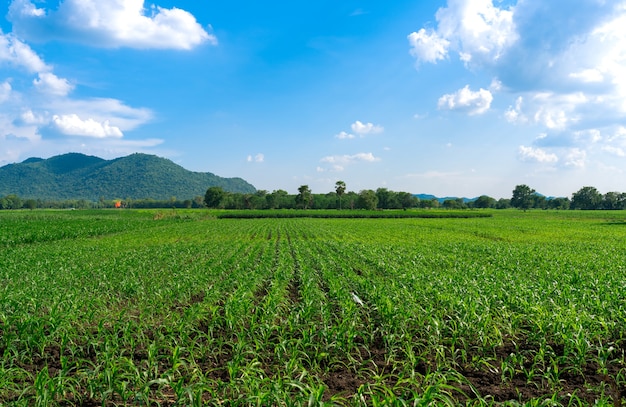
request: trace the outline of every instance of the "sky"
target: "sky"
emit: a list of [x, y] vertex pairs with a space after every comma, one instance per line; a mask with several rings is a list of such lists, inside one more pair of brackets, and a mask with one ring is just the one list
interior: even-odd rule
[[332, 192], [337, 180], [344, 180], [349, 191], [378, 188], [442, 196], [510, 198], [516, 185], [525, 184], [547, 196], [570, 196], [584, 186], [594, 186], [601, 192], [626, 192], [626, 0], [393, 0], [239, 1], [155, 0], [10, 0], [0, 7], [0, 161], [0, 166], [35, 157], [45, 158], [74, 151], [109, 159], [140, 152], [167, 158], [189, 170], [243, 178], [259, 189], [296, 192], [299, 186], [308, 185], [314, 193]]

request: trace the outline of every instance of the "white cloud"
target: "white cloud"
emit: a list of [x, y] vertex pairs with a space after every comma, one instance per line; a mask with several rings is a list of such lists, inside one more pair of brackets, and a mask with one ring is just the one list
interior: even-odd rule
[[342, 131], [336, 135], [335, 136], [336, 138], [341, 139], [351, 139], [355, 138], [355, 135], [348, 133], [344, 131]]
[[[152, 119], [152, 113], [149, 109], [131, 107], [116, 99], [106, 98], [77, 99], [69, 96], [74, 87], [67, 79], [58, 77], [53, 71], [52, 66], [48, 64], [27, 45], [12, 34], [5, 35], [0, 31], [0, 65], [8, 66], [11, 70], [12, 78], [0, 84], [0, 101], [2, 108], [0, 115], [0, 139], [4, 148], [0, 153], [0, 162], [25, 154], [47, 155], [46, 151], [57, 153], [63, 152], [62, 146], [73, 151], [88, 151], [95, 153], [100, 147], [102, 155], [120, 149], [127, 153], [132, 148], [146, 148], [160, 144], [162, 140], [141, 140], [133, 142], [121, 141], [124, 131], [133, 129]], [[41, 135], [52, 129], [62, 135], [73, 136], [82, 136], [91, 141], [83, 141], [78, 147], [68, 139], [57, 139], [53, 142]], [[101, 143], [94, 140], [117, 140], [116, 145]]]
[[352, 139], [356, 138], [355, 134], [359, 135], [360, 137], [364, 137], [369, 134], [376, 134], [381, 133], [385, 130], [382, 126], [371, 123], [363, 123], [357, 119], [351, 126], [352, 133], [350, 133], [343, 131], [335, 135], [335, 138], [342, 139]]
[[608, 145], [602, 147], [602, 150], [619, 157], [625, 157], [626, 155], [625, 151], [621, 147], [617, 147]]
[[501, 81], [497, 78], [493, 78], [489, 87], [490, 90], [496, 92], [501, 91], [503, 87], [503, 85]]
[[505, 117], [508, 122], [516, 124], [520, 124], [527, 123], [528, 119], [522, 112], [523, 97], [519, 96], [516, 100], [514, 107], [510, 105], [505, 113]]
[[10, 96], [12, 91], [12, 87], [8, 81], [6, 81], [0, 84], [0, 103], [2, 103], [8, 100]]
[[111, 48], [118, 47], [172, 49], [191, 49], [203, 43], [217, 44], [217, 38], [203, 29], [192, 14], [187, 11], [174, 7], [170, 9], [154, 6], [146, 8], [143, 0], [120, 0], [112, 1], [90, 0], [63, 0], [57, 10], [37, 9], [30, 0], [14, 0], [10, 5], [8, 17], [13, 24], [13, 30], [25, 39], [49, 40], [53, 38], [61, 38], [65, 40], [82, 42], [92, 46]]
[[28, 73], [46, 72], [51, 69], [28, 45], [21, 41], [11, 34], [3, 34], [0, 30], [0, 64], [5, 63], [20, 68], [24, 68]]
[[264, 154], [260, 153], [259, 153], [255, 155], [254, 156], [250, 155], [247, 156], [247, 162], [253, 162], [260, 163], [264, 162]]
[[447, 7], [439, 9], [436, 14], [437, 28], [428, 32], [423, 28], [409, 35], [409, 40], [411, 47], [410, 53], [419, 61], [434, 63], [445, 58], [450, 50], [457, 51], [461, 60], [468, 64], [489, 64], [500, 59], [510, 46], [517, 41], [518, 36], [513, 19], [513, 9], [503, 9], [494, 6], [491, 0], [448, 0]]
[[[522, 159], [543, 162], [556, 162], [557, 155], [537, 147], [559, 147], [558, 160], [564, 167], [585, 168], [588, 162], [594, 162], [597, 169], [609, 153], [619, 158], [626, 150], [626, 142], [614, 141], [608, 136], [616, 127], [623, 125], [626, 114], [626, 4], [625, 0], [613, 1], [580, 0], [575, 7], [563, 7], [562, 3], [539, 0], [515, 0], [508, 2], [492, 0], [447, 0], [447, 4], [435, 13], [436, 23], [431, 30], [426, 26], [416, 38], [430, 38], [448, 42], [439, 54], [427, 54], [418, 52], [410, 45], [411, 52], [418, 62], [438, 62], [457, 54], [472, 77], [485, 76], [496, 78], [488, 90], [509, 95], [511, 102], [502, 112], [501, 117], [509, 123], [533, 126], [546, 135], [533, 146], [517, 151]], [[442, 96], [439, 100], [439, 108], [470, 110], [471, 103], [469, 97], [462, 101], [461, 92]]]
[[552, 153], [548, 153], [544, 150], [539, 148], [528, 147], [521, 145], [523, 146], [519, 146], [518, 152], [520, 157], [523, 161], [534, 161], [542, 163], [556, 163], [558, 160], [558, 156]]
[[54, 115], [52, 119], [53, 125], [63, 134], [71, 136], [80, 136], [100, 138], [112, 137], [117, 138], [123, 137], [123, 133], [118, 127], [110, 125], [108, 121], [99, 122], [91, 118], [83, 120], [75, 114], [69, 115]]
[[35, 114], [32, 110], [29, 109], [25, 111], [19, 117], [21, 122], [27, 125], [44, 125], [48, 123], [48, 120], [43, 115], [39, 115]]
[[418, 63], [422, 61], [426, 62], [435, 63], [446, 58], [450, 44], [448, 40], [442, 38], [435, 32], [431, 31], [427, 33], [425, 29], [421, 28], [418, 32], [414, 32], [408, 35], [409, 44], [411, 45], [410, 54], [415, 57]]
[[567, 155], [565, 161], [565, 165], [570, 167], [581, 168], [585, 168], [587, 155], [586, 151], [578, 148], [573, 148]]
[[104, 98], [78, 99], [80, 100], [66, 98], [61, 100], [56, 100], [45, 108], [59, 115], [67, 115], [76, 114], [81, 117], [89, 117], [98, 122], [103, 122], [108, 121], [113, 122], [123, 131], [132, 130], [152, 120], [153, 114], [151, 110], [144, 108], [135, 108], [128, 106], [118, 99]]
[[45, 16], [45, 10], [38, 8], [28, 0], [13, 0], [12, 4], [11, 4], [10, 8], [12, 12], [20, 15], [26, 17], [41, 17]]
[[319, 161], [331, 164], [334, 171], [343, 171], [346, 166], [360, 162], [371, 162], [369, 163], [380, 161], [380, 158], [376, 157], [371, 153], [359, 153], [352, 155], [340, 155], [328, 156], [324, 157]]
[[448, 94], [441, 96], [438, 102], [438, 107], [441, 109], [466, 111], [470, 115], [482, 114], [489, 110], [493, 97], [490, 91], [480, 88], [478, 91], [474, 92], [469, 89], [469, 85], [466, 86], [453, 94]]
[[34, 79], [33, 82], [34, 86], [41, 92], [45, 94], [57, 96], [65, 96], [73, 90], [74, 86], [66, 79], [57, 77], [55, 74], [48, 72], [38, 73], [38, 79]]
[[578, 79], [585, 83], [600, 82], [604, 82], [604, 75], [597, 69], [585, 69], [578, 72], [570, 73], [569, 76], [574, 79]]
[[582, 92], [568, 93], [540, 92], [531, 92], [528, 97], [518, 96], [514, 106], [509, 106], [503, 115], [508, 122], [516, 124], [538, 124], [549, 130], [555, 130], [559, 131], [564, 130], [581, 120], [581, 115], [577, 112], [582, 108], [589, 105], [590, 101]]
[[351, 126], [352, 131], [362, 136], [369, 134], [376, 134], [380, 133], [384, 131], [383, 127], [379, 125], [375, 125], [371, 123], [367, 123], [365, 124], [357, 120]]
[[600, 142], [603, 138], [600, 129], [587, 129], [585, 130], [573, 132], [573, 140], [577, 141], [586, 145], [593, 144]]

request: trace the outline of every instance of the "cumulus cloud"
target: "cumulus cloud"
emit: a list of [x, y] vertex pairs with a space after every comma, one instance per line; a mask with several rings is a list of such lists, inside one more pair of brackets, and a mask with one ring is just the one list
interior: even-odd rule
[[35, 114], [30, 108], [22, 113], [19, 117], [19, 122], [26, 125], [45, 125], [48, 121], [45, 116], [39, 114]]
[[74, 86], [66, 79], [57, 77], [55, 74], [48, 72], [38, 73], [38, 78], [33, 80], [34, 86], [41, 92], [45, 94], [56, 96], [65, 96], [73, 90]]
[[417, 63], [422, 62], [436, 63], [439, 60], [444, 60], [447, 56], [450, 42], [444, 38], [440, 37], [436, 32], [432, 31], [428, 32], [423, 28], [416, 32], [414, 32], [408, 35], [408, 38], [411, 49], [409, 50], [411, 55], [416, 58]]
[[527, 123], [528, 119], [522, 112], [523, 97], [520, 96], [516, 99], [515, 106], [509, 106], [505, 113], [505, 117], [508, 122], [516, 124]]
[[351, 133], [343, 131], [335, 135], [335, 138], [342, 139], [353, 139], [357, 136], [364, 137], [370, 134], [377, 134], [381, 133], [385, 130], [382, 126], [371, 123], [364, 123], [358, 120], [351, 124]]
[[519, 146], [518, 152], [520, 156], [523, 161], [534, 161], [542, 163], [557, 163], [558, 159], [557, 155], [552, 153], [548, 153], [543, 149], [524, 146]]
[[334, 171], [343, 171], [346, 166], [354, 164], [360, 162], [375, 162], [380, 161], [380, 158], [376, 157], [371, 153], [358, 153], [353, 155], [340, 155], [328, 156], [324, 157], [319, 161], [327, 163], [331, 165]]
[[363, 123], [357, 120], [351, 126], [352, 131], [362, 136], [369, 134], [376, 134], [380, 133], [384, 131], [383, 127], [379, 125], [375, 125], [371, 123]]
[[7, 64], [17, 68], [25, 69], [28, 73], [46, 72], [51, 69], [28, 45], [21, 41], [12, 34], [3, 34], [0, 30], [0, 64]]
[[513, 18], [513, 12], [511, 8], [505, 9], [494, 6], [491, 0], [448, 0], [447, 7], [441, 8], [436, 12], [437, 29], [428, 31], [423, 28], [416, 32], [409, 34], [410, 52], [418, 62], [429, 62], [434, 63], [445, 58], [451, 50], [458, 53], [460, 59], [467, 64], [489, 64], [497, 61], [518, 38]]
[[609, 145], [601, 147], [603, 151], [605, 151], [610, 154], [620, 157], [626, 157], [626, 154], [623, 148]]
[[63, 134], [71, 136], [80, 136], [100, 138], [112, 137], [119, 138], [123, 137], [123, 133], [118, 127], [109, 125], [109, 121], [99, 122], [90, 118], [84, 120], [75, 114], [69, 115], [53, 115], [52, 122], [56, 129]]
[[123, 131], [132, 130], [152, 120], [153, 114], [151, 110], [146, 108], [137, 108], [129, 106], [117, 99], [106, 98], [74, 99], [67, 98], [60, 100], [56, 100], [46, 108], [54, 111], [60, 115], [65, 115], [76, 114], [82, 117], [89, 117], [99, 122], [109, 121], [112, 122]]
[[[609, 137], [592, 136], [596, 130], [606, 135], [623, 122], [626, 112], [626, 3], [619, 1], [580, 0], [575, 7], [563, 7], [562, 3], [537, 0], [502, 2], [491, 0], [448, 0], [446, 5], [437, 11], [433, 27], [426, 26], [409, 35], [409, 51], [419, 63], [453, 62], [456, 55], [473, 76], [484, 75], [498, 79], [487, 88], [492, 92], [498, 91], [498, 98], [510, 97], [501, 117], [509, 123], [536, 127], [547, 135], [538, 143], [542, 145], [558, 145], [562, 148], [576, 148], [559, 154], [561, 164], [574, 168], [584, 168], [587, 161], [603, 159], [595, 153], [602, 152], [619, 156], [620, 151], [626, 151], [626, 145], [611, 143]], [[439, 98], [439, 107], [445, 109], [463, 109], [477, 114], [485, 110], [487, 99], [480, 105], [476, 96], [468, 89]], [[551, 153], [540, 149], [519, 151], [519, 155], [522, 159], [546, 162], [555, 158]]]
[[441, 97], [438, 102], [439, 109], [450, 110], [458, 110], [467, 112], [470, 115], [482, 114], [489, 110], [493, 97], [490, 91], [482, 88], [475, 92], [470, 90], [468, 84], [465, 87], [452, 94], [446, 94]]
[[187, 11], [174, 7], [170, 9], [154, 6], [146, 8], [143, 0], [123, 0], [111, 1], [89, 0], [63, 0], [55, 11], [38, 8], [29, 0], [13, 0], [10, 6], [8, 17], [13, 24], [14, 31], [23, 38], [31, 40], [44, 41], [61, 38], [65, 40], [80, 42], [93, 46], [108, 48], [124, 47], [137, 48], [178, 49], [189, 50], [203, 43], [217, 44], [217, 38], [208, 32], [198, 23], [193, 15]]
[[9, 82], [7, 81], [6, 81], [0, 84], [0, 103], [2, 103], [8, 100], [11, 94], [12, 88]]
[[586, 151], [578, 148], [572, 148], [566, 156], [565, 161], [565, 165], [569, 167], [580, 168], [585, 168], [587, 155]]
[[[10, 78], [0, 82], [0, 144], [0, 165], [27, 156], [37, 155], [42, 156], [69, 151], [79, 151], [102, 156], [135, 152], [139, 149], [149, 149], [162, 143], [161, 139], [123, 140], [124, 133], [144, 124], [152, 119], [153, 114], [149, 109], [132, 107], [117, 99], [109, 98], [77, 98], [72, 95], [75, 85], [72, 80], [60, 77], [54, 71], [54, 66], [49, 64], [23, 40], [27, 37], [14, 33], [5, 34], [0, 29], [0, 67], [9, 72]], [[37, 26], [33, 32], [51, 30], [44, 39], [63, 38], [61, 34], [68, 34], [61, 29], [57, 38], [54, 23], [62, 13], [61, 9], [71, 3], [75, 6], [78, 2], [72, 1], [61, 4], [59, 10], [52, 12], [37, 7], [27, 0], [14, 0], [10, 6], [10, 17], [19, 20], [18, 26], [27, 19]], [[119, 2], [101, 2], [89, 9], [91, 2], [82, 2], [86, 7], [85, 14], [102, 6], [111, 8], [128, 7], [129, 3]], [[151, 14], [157, 22], [158, 9]]]
[[355, 135], [348, 133], [344, 131], [342, 131], [336, 135], [335, 136], [336, 138], [341, 139], [351, 139], [355, 138]]
[[255, 155], [254, 156], [250, 155], [247, 156], [247, 162], [253, 162], [260, 163], [264, 162], [264, 154], [260, 153], [259, 153]]
[[581, 81], [586, 83], [599, 82], [604, 82], [604, 75], [600, 70], [596, 69], [583, 69], [582, 71], [569, 73], [569, 78], [577, 79]]

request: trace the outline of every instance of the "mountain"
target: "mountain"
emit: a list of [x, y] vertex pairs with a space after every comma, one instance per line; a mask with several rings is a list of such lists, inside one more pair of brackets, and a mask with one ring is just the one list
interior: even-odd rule
[[20, 163], [6, 165], [0, 168], [0, 196], [14, 194], [26, 199], [62, 200], [69, 199], [83, 199], [95, 201], [103, 197], [107, 199], [121, 198], [166, 200], [175, 197], [182, 199], [189, 199], [203, 195], [210, 186], [218, 186], [229, 192], [252, 193], [256, 191], [255, 187], [241, 178], [224, 178], [213, 174], [189, 171], [167, 159], [151, 155], [137, 153], [124, 157], [108, 160], [93, 156], [76, 153], [69, 153], [45, 159], [31, 157]]
[[[441, 203], [442, 203], [447, 200], [454, 200], [459, 199], [458, 197], [437, 197], [433, 195], [429, 194], [417, 194], [413, 195], [415, 196], [421, 200], [430, 200], [435, 199]], [[461, 197], [460, 199], [462, 199], [464, 203], [471, 202], [475, 201], [478, 197], [472, 198]]]

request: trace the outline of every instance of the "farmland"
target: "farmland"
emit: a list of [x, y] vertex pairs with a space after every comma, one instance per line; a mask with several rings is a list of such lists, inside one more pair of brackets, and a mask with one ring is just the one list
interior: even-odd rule
[[619, 211], [493, 211], [489, 217], [459, 218], [344, 219], [298, 218], [222, 219], [205, 210], [175, 211], [103, 210], [99, 211], [4, 211], [0, 218], [0, 404], [21, 406], [42, 405], [367, 405], [621, 405], [626, 395], [626, 213]]

